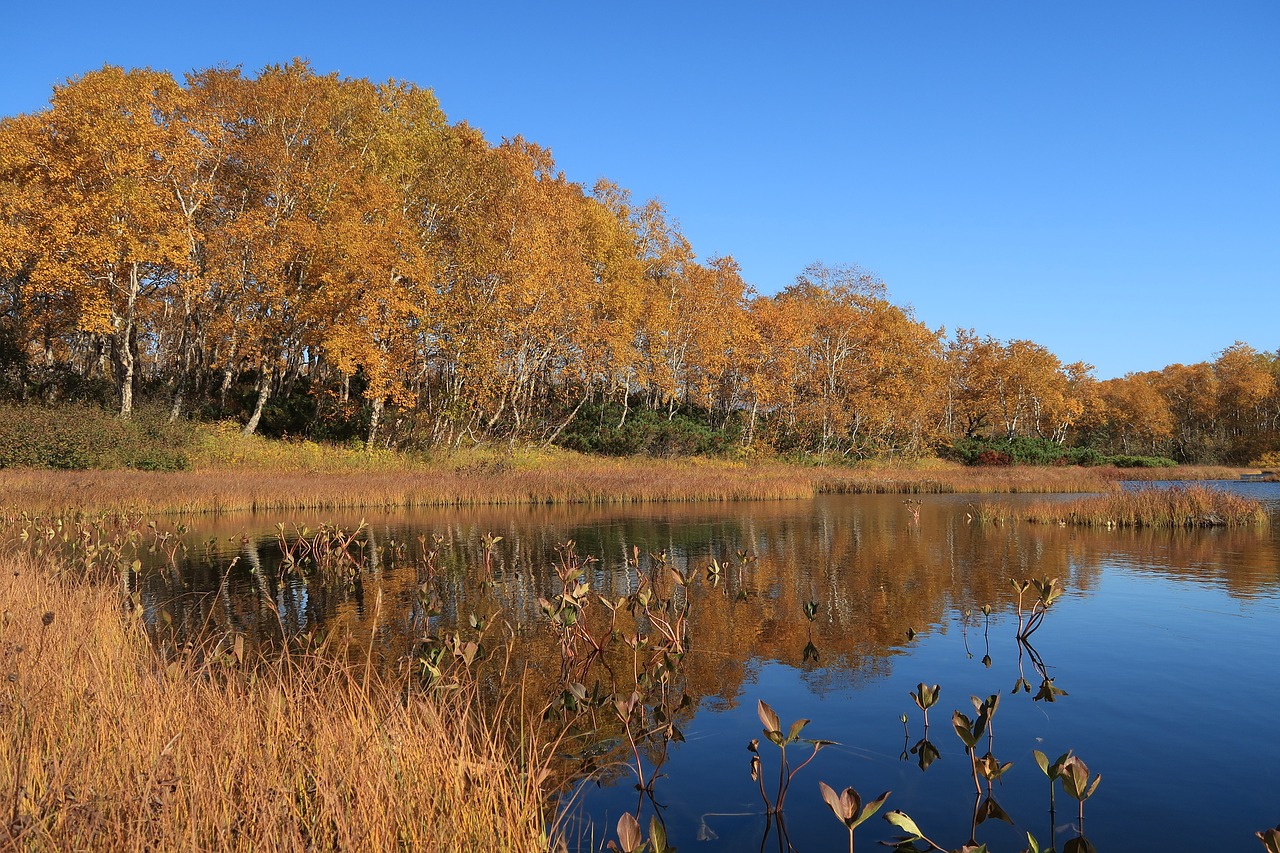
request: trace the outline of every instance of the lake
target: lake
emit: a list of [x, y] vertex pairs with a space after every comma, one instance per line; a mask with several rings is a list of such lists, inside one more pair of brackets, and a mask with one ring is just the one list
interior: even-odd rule
[[[1262, 850], [1253, 833], [1280, 821], [1280, 484], [1220, 484], [1268, 502], [1273, 521], [1269, 530], [1104, 530], [974, 522], [974, 505], [1013, 505], [1021, 496], [923, 496], [915, 507], [903, 496], [827, 496], [808, 501], [615, 507], [516, 507], [367, 515], [352, 560], [290, 571], [281, 558], [287, 548], [301, 558], [300, 528], [242, 515], [197, 523], [167, 568], [149, 567], [136, 582], [150, 623], [183, 632], [232, 629], [263, 645], [305, 635], [352, 636], [386, 667], [412, 666], [424, 682], [435, 665], [441, 685], [456, 677], [479, 679], [491, 694], [523, 677], [527, 708], [546, 711], [546, 731], [572, 728], [562, 745], [566, 832], [572, 849], [601, 849], [623, 812], [661, 816], [670, 843], [684, 850], [847, 850], [847, 832], [819, 796], [820, 779], [838, 791], [852, 785], [867, 801], [890, 789], [884, 811], [902, 809], [932, 840], [951, 850], [975, 837], [997, 851], [1022, 851], [1029, 832], [1059, 849], [1078, 834], [1078, 806], [1059, 785], [1051, 818], [1048, 781], [1032, 758], [1074, 752], [1102, 782], [1084, 807], [1084, 834], [1100, 850]], [[747, 745], [758, 738], [766, 797], [777, 797], [780, 751], [761, 734], [760, 700], [776, 709], [784, 735], [794, 719], [811, 719], [800, 737], [835, 741], [795, 774], [781, 823], [768, 818]], [[973, 765], [951, 722], [954, 710], [976, 718], [974, 702], [996, 693], [1000, 702], [974, 750], [1012, 765], [996, 782], [975, 784]], [[1064, 589], [1025, 644], [1018, 641], [1018, 597], [1009, 579], [1057, 578]], [[941, 686], [924, 745], [923, 714], [909, 694], [920, 684]], [[856, 830], [863, 849], [899, 834], [877, 814]], [[650, 613], [613, 615], [603, 603], [649, 590]], [[566, 621], [557, 569], [574, 575], [572, 625]], [[306, 517], [311, 541], [321, 522], [354, 531], [361, 517]], [[811, 748], [799, 741], [786, 749], [793, 768], [810, 755]], [[477, 638], [485, 649], [467, 669], [459, 655]], [[1036, 595], [1032, 589], [1023, 601], [1024, 622]], [[594, 656], [588, 634], [607, 648]]]

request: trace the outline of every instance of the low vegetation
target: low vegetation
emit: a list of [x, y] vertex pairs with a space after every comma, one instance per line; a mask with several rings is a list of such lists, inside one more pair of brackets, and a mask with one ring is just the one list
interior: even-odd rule
[[969, 465], [988, 466], [1029, 465], [1068, 466], [1110, 466], [1120, 468], [1172, 468], [1178, 464], [1168, 457], [1105, 453], [1093, 447], [1071, 447], [1049, 439], [1026, 436], [1016, 436], [1012, 438], [993, 439], [987, 438], [965, 438], [953, 442], [947, 450], [947, 456]]
[[265, 658], [250, 654], [230, 637], [214, 638], [183, 654], [163, 656], [153, 650], [141, 612], [122, 616], [119, 590], [37, 567], [22, 553], [0, 560], [0, 661], [6, 679], [0, 684], [0, 795], [4, 812], [0, 827], [0, 848], [20, 850], [297, 849], [546, 850], [549, 846], [537, 750], [479, 712], [476, 698], [465, 689], [448, 695], [407, 693], [405, 685], [316, 649]]
[[[534, 619], [546, 644], [513, 693], [511, 644], [520, 631], [472, 611], [468, 630], [461, 622], [458, 574], [441, 570], [440, 539], [420, 552], [385, 542], [377, 572], [388, 577], [401, 559], [427, 619], [454, 607], [459, 622], [440, 621], [402, 646], [380, 641], [381, 586], [361, 631], [334, 625], [287, 634], [273, 592], [262, 596], [260, 615], [281, 625], [281, 634], [252, 632], [210, 616], [193, 620], [132, 592], [144, 549], [177, 570], [169, 532], [137, 513], [125, 516], [0, 517], [4, 557], [0, 557], [0, 723], [0, 807], [5, 810], [0, 846], [6, 849], [397, 849], [563, 851], [561, 826], [575, 802], [572, 786], [592, 777], [607, 785], [634, 773], [638, 804], [616, 824], [621, 850], [669, 850], [662, 818], [651, 819], [646, 842], [638, 823], [648, 801], [659, 812], [664, 765], [698, 704], [687, 680], [699, 624], [691, 616], [747, 598], [745, 579], [760, 570], [756, 556], [745, 551], [702, 568], [676, 566], [664, 553], [625, 557], [634, 586], [614, 599], [599, 595], [587, 580], [597, 560], [563, 544]], [[782, 816], [792, 783], [831, 741], [801, 739], [807, 719], [784, 726], [762, 698], [757, 703], [766, 741], [749, 742], [751, 778], [759, 784], [765, 841], [776, 831], [780, 847], [790, 847]], [[954, 825], [928, 829], [974, 840], [988, 818], [1015, 823], [995, 799], [1013, 764], [996, 759], [993, 720], [1002, 696], [998, 691], [952, 714], [952, 729], [964, 744], [974, 788], [954, 794], [974, 803], [964, 836]], [[1018, 673], [1009, 701], [1055, 702], [1066, 695], [1029, 641], [1065, 590], [1058, 577], [1010, 579], [1016, 598]], [[356, 583], [373, 575], [359, 531], [288, 532], [280, 525], [280, 569], [320, 583]], [[1247, 519], [1250, 503], [1220, 492], [1192, 487], [1124, 492], [1096, 500], [1122, 499], [1145, 519]], [[1054, 787], [1076, 800], [1069, 850], [1093, 849], [1084, 836], [1085, 801], [1097, 791], [1100, 779], [1071, 751], [1053, 761], [1035, 751], [1036, 762], [1049, 782], [1049, 838], [1056, 836]], [[818, 789], [854, 843], [854, 830], [884, 806], [890, 792], [865, 801], [852, 787], [840, 792], [823, 782]], [[902, 761], [916, 760], [923, 773], [941, 754], [929, 734], [929, 709], [938, 704], [941, 686], [922, 683], [909, 696], [923, 714], [923, 737], [912, 747], [905, 713]], [[897, 849], [945, 849], [897, 807], [884, 817], [900, 832]], [[489, 585], [497, 537], [487, 535], [464, 584]], [[815, 599], [792, 612], [808, 621], [805, 661], [818, 661], [813, 625], [821, 605]], [[601, 743], [617, 745], [605, 760], [594, 749]], [[992, 606], [982, 606], [987, 644]], [[1020, 750], [1000, 739], [1007, 758]], [[814, 796], [806, 783], [793, 796]]]
[[1182, 528], [1227, 526], [1234, 527], [1266, 525], [1269, 517], [1263, 505], [1255, 500], [1218, 489], [1179, 486], [1168, 488], [1146, 488], [1122, 491], [1065, 502], [1046, 502], [1033, 504], [1020, 511], [1019, 517], [1032, 522], [1104, 527], [1137, 527]]
[[[1237, 479], [1237, 471], [1225, 468], [1138, 468], [1010, 465], [973, 467], [936, 459], [879, 463], [837, 464], [814, 456], [787, 461], [767, 459], [603, 457], [550, 448], [484, 446], [431, 456], [303, 441], [282, 441], [244, 434], [229, 424], [170, 426], [158, 418], [123, 421], [86, 408], [78, 426], [64, 415], [22, 430], [40, 448], [57, 450], [36, 463], [0, 468], [0, 488], [5, 505], [33, 512], [124, 511], [199, 513], [262, 510], [401, 508], [437, 506], [566, 503], [589, 504], [801, 499], [824, 493], [974, 494], [1104, 492], [1120, 479]], [[19, 441], [12, 419], [0, 421], [0, 438], [6, 430]]]

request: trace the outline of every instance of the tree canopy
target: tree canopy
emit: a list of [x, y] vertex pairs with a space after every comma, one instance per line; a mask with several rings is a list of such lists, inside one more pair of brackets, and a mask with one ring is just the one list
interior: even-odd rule
[[482, 440], [549, 442], [627, 428], [629, 420], [695, 421], [726, 446], [858, 457], [926, 454], [957, 439], [1031, 437], [1195, 460], [1241, 460], [1280, 450], [1280, 357], [1237, 343], [1209, 362], [1097, 383], [1088, 364], [1064, 364], [1040, 344], [928, 328], [890, 300], [886, 284], [857, 266], [814, 263], [772, 297], [754, 292], [731, 257], [701, 259], [660, 201], [640, 201], [605, 179], [588, 188], [559, 172], [550, 151], [521, 137], [493, 144], [466, 122], [449, 123], [432, 92], [407, 83], [346, 79], [296, 61], [249, 76], [234, 68], [197, 71], [178, 81], [167, 73], [106, 67], [56, 86], [47, 110], [0, 120], [0, 394], [29, 402], [100, 398], [128, 418], [139, 399], [166, 406], [172, 417], [239, 418], [245, 429], [426, 448]]

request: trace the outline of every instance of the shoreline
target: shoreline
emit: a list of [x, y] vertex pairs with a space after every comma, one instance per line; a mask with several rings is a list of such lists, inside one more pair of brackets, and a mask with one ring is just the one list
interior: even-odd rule
[[1, 510], [15, 512], [142, 512], [166, 515], [203, 515], [250, 511], [396, 509], [523, 505], [624, 505], [658, 503], [708, 503], [808, 499], [820, 494], [1046, 494], [1107, 492], [1122, 480], [1239, 480], [1239, 469], [1202, 467], [1152, 469], [1009, 467], [970, 468], [944, 463], [921, 465], [847, 468], [803, 466], [777, 462], [735, 462], [701, 459], [614, 459], [558, 454], [519, 463], [497, 460], [374, 471], [328, 470], [232, 466], [183, 471], [0, 469]]

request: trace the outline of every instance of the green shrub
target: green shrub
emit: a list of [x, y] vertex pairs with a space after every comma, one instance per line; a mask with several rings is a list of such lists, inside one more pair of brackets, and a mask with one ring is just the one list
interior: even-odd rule
[[1092, 447], [1068, 447], [1048, 439], [1025, 436], [1017, 436], [1012, 439], [998, 438], [965, 438], [954, 441], [951, 446], [940, 451], [940, 455], [970, 465], [1073, 465], [1085, 467], [1112, 465], [1119, 467], [1170, 467], [1176, 464], [1173, 460], [1162, 457], [1120, 455], [1110, 456]]
[[665, 457], [698, 455], [709, 456], [724, 456], [735, 452], [741, 432], [734, 422], [726, 430], [713, 425], [709, 413], [696, 410], [678, 410], [670, 418], [666, 413], [638, 407], [632, 408], [622, 426], [618, 426], [624, 412], [620, 404], [612, 402], [604, 405], [584, 406], [556, 442], [559, 446], [580, 452], [617, 456], [646, 456]]
[[66, 404], [55, 406], [0, 404], [0, 468], [19, 467], [42, 467], [62, 469], [133, 468], [144, 470], [180, 470], [189, 467], [189, 452], [195, 436], [195, 428], [189, 422], [167, 423], [167, 413], [159, 409], [142, 408], [136, 411], [130, 420], [122, 420], [110, 411], [87, 404]]
[[1137, 456], [1127, 455], [1117, 455], [1106, 458], [1106, 463], [1121, 468], [1150, 468], [1173, 467], [1177, 464], [1174, 460], [1164, 457]]

